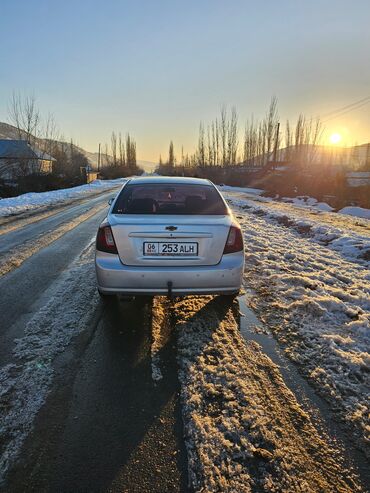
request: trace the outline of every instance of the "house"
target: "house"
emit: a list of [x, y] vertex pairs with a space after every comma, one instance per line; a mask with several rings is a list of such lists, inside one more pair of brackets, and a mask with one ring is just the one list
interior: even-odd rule
[[34, 173], [38, 173], [47, 174], [52, 172], [52, 167], [55, 160], [53, 157], [32, 145], [25, 140], [20, 140], [0, 139], [0, 178], [7, 180], [13, 180], [20, 176], [25, 176]]
[[84, 166], [80, 167], [80, 171], [82, 176], [87, 184], [88, 184], [100, 178], [100, 174], [98, 171], [94, 171], [89, 164], [88, 166]]

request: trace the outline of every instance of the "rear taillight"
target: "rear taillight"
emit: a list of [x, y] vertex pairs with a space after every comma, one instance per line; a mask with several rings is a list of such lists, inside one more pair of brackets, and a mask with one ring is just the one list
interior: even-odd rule
[[226, 254], [238, 252], [243, 250], [243, 240], [241, 231], [239, 227], [233, 224], [230, 228], [227, 240], [225, 246], [223, 254]]
[[104, 225], [99, 227], [96, 240], [96, 249], [103, 252], [109, 253], [118, 254], [113, 235], [112, 231], [110, 226]]

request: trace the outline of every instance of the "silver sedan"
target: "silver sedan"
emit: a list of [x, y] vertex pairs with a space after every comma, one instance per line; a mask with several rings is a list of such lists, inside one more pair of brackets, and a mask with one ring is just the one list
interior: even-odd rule
[[130, 179], [126, 182], [111, 205], [107, 216], [100, 226], [97, 234], [95, 262], [99, 294], [104, 297], [115, 294], [132, 295], [149, 295], [236, 294], [241, 286], [244, 267], [244, 251], [243, 240], [240, 228], [222, 196], [217, 189], [209, 180], [175, 177], [142, 177]]

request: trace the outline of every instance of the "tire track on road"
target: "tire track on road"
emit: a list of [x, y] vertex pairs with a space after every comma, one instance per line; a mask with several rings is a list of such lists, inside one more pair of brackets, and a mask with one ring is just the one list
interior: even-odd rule
[[345, 466], [342, 449], [331, 445], [327, 438], [318, 431], [310, 417], [299, 405], [294, 395], [286, 386], [278, 367], [261, 350], [260, 346], [252, 341], [247, 343], [243, 340], [234, 316], [234, 308], [231, 303], [217, 298], [205, 297], [199, 298], [192, 297], [175, 302], [172, 307], [178, 333], [178, 359], [180, 367], [181, 396], [190, 478], [195, 491], [225, 492], [224, 491], [279, 493], [283, 491], [313, 493], [321, 491], [342, 493], [364, 491], [356, 472]]
[[[6, 478], [9, 492], [37, 491], [142, 492], [161, 493], [165, 492], [184, 493], [191, 491], [187, 487], [187, 464], [182, 432], [174, 332], [161, 325], [164, 321], [162, 308], [169, 306], [160, 298], [152, 310], [152, 299], [145, 297], [140, 297], [129, 303], [113, 298], [103, 306], [98, 301], [95, 313], [102, 309], [94, 329], [86, 327], [80, 335], [85, 336], [93, 331], [85, 347], [78, 348], [79, 341], [74, 339], [61, 357], [63, 364], [63, 373], [54, 372], [50, 377], [50, 384], [44, 384], [45, 405], [32, 418], [17, 416], [13, 408], [11, 423], [19, 434], [20, 424], [24, 423], [33, 430], [25, 441], [21, 454], [12, 461], [14, 465]], [[34, 358], [43, 354], [42, 348], [50, 335], [54, 342], [48, 356], [55, 354], [55, 330], [63, 330], [63, 324], [55, 321], [52, 334], [47, 335], [47, 328], [33, 325], [33, 335], [40, 333], [42, 344], [24, 338], [17, 353]], [[153, 344], [161, 366], [162, 379], [152, 381], [151, 348]], [[95, 285], [91, 280], [92, 265], [86, 264], [82, 289], [90, 294]], [[61, 297], [67, 309], [64, 318], [74, 309], [73, 295]], [[71, 328], [64, 328], [63, 343], [70, 336]], [[52, 364], [47, 357], [47, 364], [58, 368], [58, 357]], [[51, 310], [63, 310], [52, 303]], [[72, 370], [69, 380], [62, 376]], [[33, 348], [28, 349], [30, 341]]]
[[102, 210], [108, 206], [104, 203], [89, 210], [83, 214], [65, 223], [53, 230], [43, 233], [41, 237], [33, 238], [10, 250], [7, 254], [3, 255], [0, 261], [0, 277], [17, 268], [25, 261], [40, 250], [48, 246], [57, 240], [65, 234], [78, 226], [83, 222], [102, 211]]
[[14, 215], [6, 216], [0, 216], [0, 236], [22, 228], [31, 224], [36, 223], [42, 220], [56, 215], [72, 206], [82, 205], [85, 203], [104, 195], [112, 192], [117, 188], [115, 187], [111, 189], [106, 189], [99, 193], [95, 193], [88, 196], [81, 197], [52, 205], [48, 205], [25, 212]]
[[95, 274], [92, 261], [93, 255], [92, 242], [81, 254], [79, 258], [72, 266], [68, 275], [60, 285], [55, 294], [44, 307], [39, 310], [26, 325], [23, 337], [16, 340], [16, 345], [13, 351], [14, 362], [8, 364], [0, 369], [0, 395], [1, 399], [0, 414], [1, 425], [0, 430], [0, 485], [4, 480], [7, 472], [13, 465], [19, 454], [25, 439], [32, 428], [35, 417], [44, 403], [52, 383], [54, 373], [53, 362], [57, 355], [64, 351], [74, 337], [89, 328], [89, 321], [99, 303], [95, 285]]

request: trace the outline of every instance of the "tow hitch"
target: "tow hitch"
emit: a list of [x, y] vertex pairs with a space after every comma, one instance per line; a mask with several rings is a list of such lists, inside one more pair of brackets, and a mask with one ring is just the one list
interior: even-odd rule
[[172, 281], [168, 281], [167, 284], [168, 291], [167, 295], [168, 299], [172, 299], [172, 289], [173, 285]]

